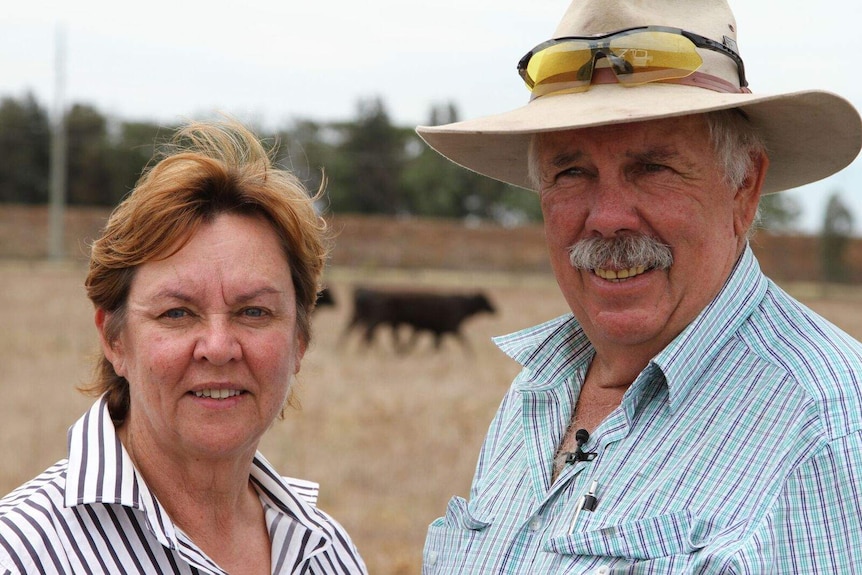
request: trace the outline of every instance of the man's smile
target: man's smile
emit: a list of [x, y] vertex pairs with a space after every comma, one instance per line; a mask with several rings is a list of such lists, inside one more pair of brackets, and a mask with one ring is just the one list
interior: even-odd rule
[[603, 269], [597, 268], [592, 271], [600, 278], [611, 281], [619, 281], [637, 276], [642, 274], [649, 269], [644, 266], [639, 266], [630, 268], [618, 270], [608, 269]]

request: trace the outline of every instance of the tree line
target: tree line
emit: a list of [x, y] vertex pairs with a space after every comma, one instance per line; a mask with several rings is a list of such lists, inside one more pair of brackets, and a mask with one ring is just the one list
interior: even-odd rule
[[[323, 122], [301, 119], [271, 133], [257, 132], [277, 150], [278, 164], [294, 172], [312, 191], [318, 190], [325, 179], [324, 209], [336, 213], [400, 215], [453, 218], [471, 217], [506, 224], [540, 220], [541, 214], [535, 196], [513, 186], [485, 178], [450, 163], [425, 145], [411, 127], [394, 126], [380, 97], [358, 101], [354, 118], [348, 121]], [[156, 123], [110, 119], [88, 104], [73, 104], [65, 113], [67, 144], [67, 203], [74, 205], [114, 206], [131, 189], [157, 147], [171, 135], [175, 127]], [[49, 114], [30, 93], [20, 98], [5, 97], [0, 100], [0, 202], [40, 204], [48, 202], [51, 125]], [[767, 196], [761, 206], [764, 224], [769, 228], [790, 229], [798, 219], [799, 208], [784, 195]], [[459, 120], [457, 107], [450, 103], [431, 108], [427, 124], [436, 125]]]
[[[497, 182], [457, 167], [426, 146], [411, 127], [394, 126], [381, 99], [373, 98], [358, 102], [355, 119], [338, 122], [295, 120], [289, 126], [268, 133], [255, 129], [268, 145], [276, 149], [276, 164], [293, 171], [313, 193], [325, 182], [322, 210], [338, 213], [409, 215], [449, 218], [475, 218], [513, 224], [540, 219], [540, 211], [535, 197], [516, 187]], [[88, 104], [73, 104], [65, 113], [67, 149], [66, 201], [71, 205], [114, 206], [131, 190], [156, 149], [171, 136], [175, 126], [110, 119]], [[51, 120], [48, 113], [30, 93], [21, 98], [4, 97], [0, 102], [0, 202], [42, 204], [48, 202], [51, 137]], [[458, 120], [455, 105], [443, 105], [432, 110], [430, 120], [436, 124]]]
[[[276, 152], [276, 164], [294, 172], [313, 193], [323, 187], [321, 212], [340, 214], [372, 214], [488, 220], [508, 226], [542, 219], [536, 195], [458, 167], [427, 147], [411, 127], [393, 125], [383, 101], [378, 97], [359, 100], [354, 119], [329, 123], [300, 119], [269, 133], [255, 129]], [[89, 104], [74, 104], [66, 110], [64, 119], [67, 144], [66, 202], [71, 205], [114, 206], [131, 190], [159, 146], [170, 138], [176, 126], [109, 118]], [[47, 110], [29, 93], [20, 98], [4, 97], [0, 100], [0, 203], [46, 204], [49, 196], [49, 173], [52, 123]], [[829, 198], [821, 234], [821, 259], [826, 280], [846, 281], [849, 264], [844, 258], [849, 239], [853, 234], [854, 218], [835, 191]], [[761, 201], [761, 227], [774, 231], [793, 231], [801, 213], [799, 207], [788, 194], [770, 194]], [[457, 107], [451, 103], [432, 107], [426, 124], [437, 125], [459, 120]]]

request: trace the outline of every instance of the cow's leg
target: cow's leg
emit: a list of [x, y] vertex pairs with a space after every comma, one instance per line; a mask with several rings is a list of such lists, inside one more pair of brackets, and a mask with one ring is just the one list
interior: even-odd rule
[[407, 340], [404, 345], [399, 345], [398, 350], [399, 353], [405, 353], [414, 349], [418, 340], [420, 333], [418, 329], [412, 327], [412, 332]]
[[376, 321], [365, 324], [367, 325], [363, 335], [363, 342], [366, 347], [370, 347], [373, 343], [375, 331], [380, 323]]

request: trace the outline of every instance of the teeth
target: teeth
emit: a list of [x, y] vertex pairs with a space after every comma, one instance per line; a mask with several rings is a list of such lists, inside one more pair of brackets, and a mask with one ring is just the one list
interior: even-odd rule
[[594, 273], [603, 279], [613, 281], [618, 281], [639, 275], [645, 272], [646, 268], [642, 266], [635, 267], [621, 270], [615, 270], [595, 269]]
[[238, 395], [242, 392], [238, 390], [232, 389], [206, 389], [193, 392], [199, 398], [205, 397], [215, 399], [224, 399]]

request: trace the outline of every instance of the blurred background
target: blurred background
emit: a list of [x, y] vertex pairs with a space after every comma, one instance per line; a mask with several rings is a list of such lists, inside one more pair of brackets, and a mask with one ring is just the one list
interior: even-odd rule
[[[528, 94], [514, 68], [523, 53], [552, 35], [569, 0], [447, 0], [419, 5], [390, 0], [372, 0], [362, 3], [333, 0], [299, 3], [259, 0], [241, 6], [227, 1], [159, 0], [122, 8], [105, 0], [11, 2], [0, 17], [0, 161], [0, 201], [33, 203], [46, 200], [49, 130], [62, 116], [68, 120], [69, 202], [109, 204], [130, 187], [148, 154], [154, 136], [187, 119], [208, 117], [219, 111], [234, 115], [266, 135], [279, 136], [286, 160], [312, 184], [318, 181], [322, 165], [327, 168], [331, 209], [454, 217], [476, 215], [514, 224], [537, 215], [533, 205], [523, 195], [464, 176], [460, 182], [415, 138], [413, 127], [502, 112], [527, 103]], [[862, 82], [858, 82], [856, 41], [862, 6], [853, 0], [786, 1], [779, 8], [765, 0], [729, 0], [738, 22], [738, 42], [753, 92], [768, 93], [815, 89], [834, 90], [862, 109]], [[862, 217], [862, 162], [826, 180], [769, 199], [783, 216], [770, 222], [772, 227], [808, 233], [821, 232], [829, 200], [835, 197], [857, 218]]]
[[[0, 318], [0, 387], [5, 395], [0, 407], [0, 496], [65, 455], [65, 431], [92, 402], [74, 389], [88, 380], [96, 342], [91, 309], [82, 289], [89, 241], [96, 237], [112, 207], [131, 189], [156, 147], [180, 122], [228, 113], [249, 125], [276, 148], [279, 164], [296, 172], [312, 191], [327, 183], [319, 208], [336, 234], [326, 281], [335, 302], [315, 312], [315, 338], [299, 376], [300, 409], [290, 412], [266, 436], [261, 449], [282, 473], [322, 482], [320, 505], [346, 524], [374, 573], [418, 573], [426, 525], [443, 513], [450, 495], [466, 495], [483, 435], [518, 366], [496, 350], [489, 339], [567, 312], [547, 264], [538, 204], [534, 194], [471, 174], [445, 161], [421, 142], [413, 128], [500, 112], [525, 104], [529, 95], [514, 70], [526, 50], [551, 36], [569, 0], [443, 0], [419, 5], [392, 0], [235, 3], [155, 0], [133, 8], [95, 0], [66, 3], [38, 0], [6, 6], [0, 21]], [[858, 339], [862, 337], [862, 160], [826, 180], [765, 199], [763, 228], [752, 241], [765, 273]], [[768, 93], [818, 88], [838, 92], [862, 110], [862, 84], [854, 71], [861, 5], [853, 0], [771, 3], [761, 0], [730, 0], [738, 21], [739, 44], [753, 91]], [[342, 334], [351, 317], [354, 287], [369, 286], [486, 295], [496, 311], [468, 317], [460, 330], [467, 344], [446, 336], [439, 351], [426, 333], [409, 352], [399, 353], [386, 329], [365, 347], [359, 333]]]

